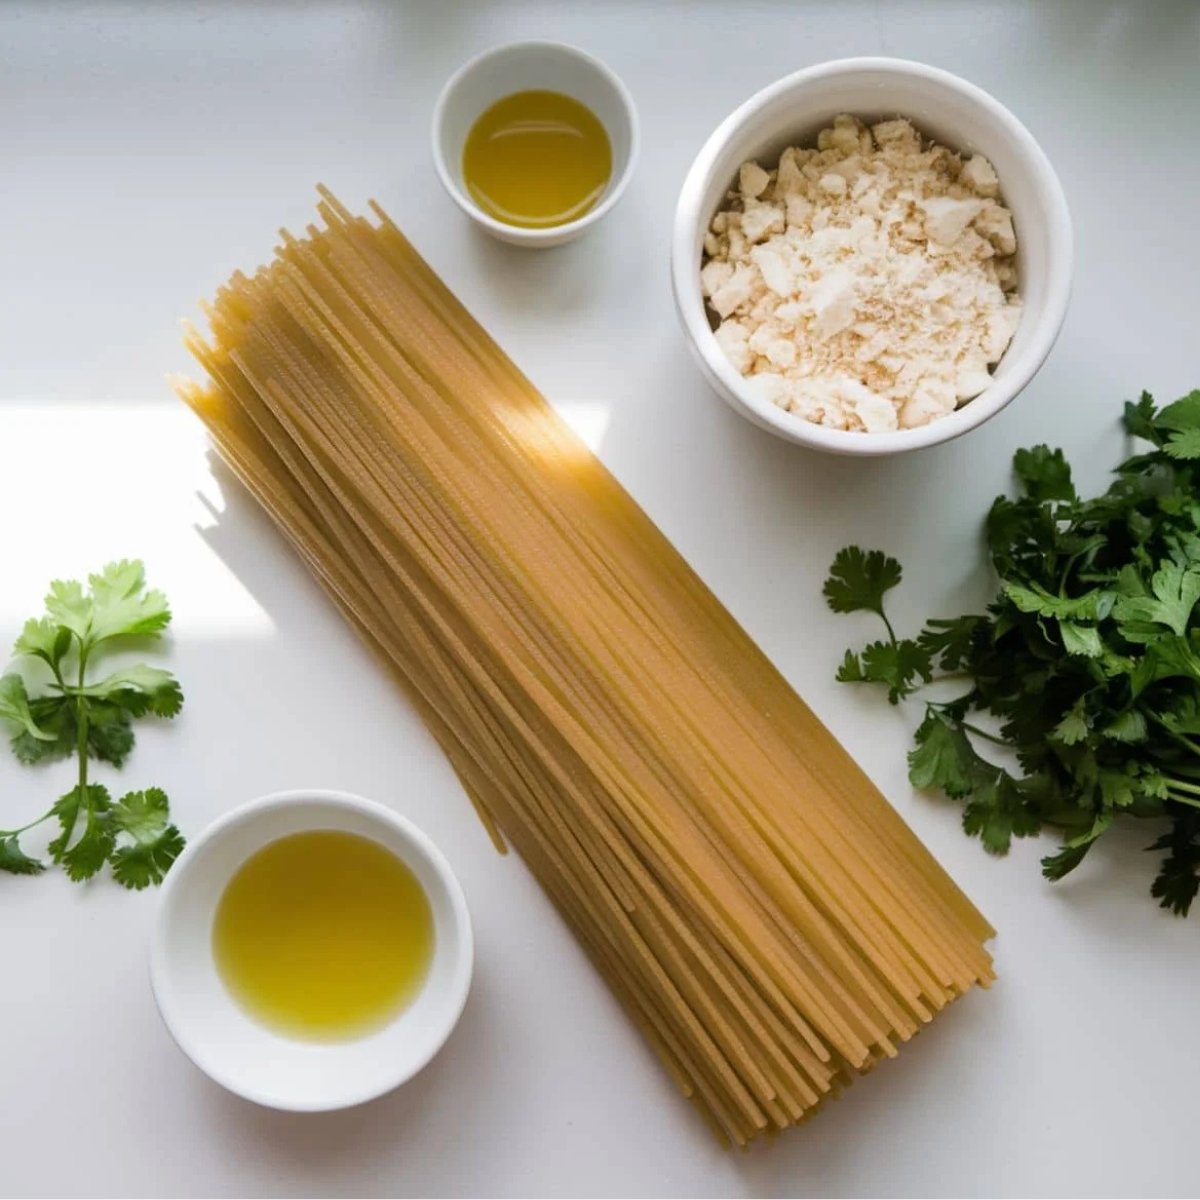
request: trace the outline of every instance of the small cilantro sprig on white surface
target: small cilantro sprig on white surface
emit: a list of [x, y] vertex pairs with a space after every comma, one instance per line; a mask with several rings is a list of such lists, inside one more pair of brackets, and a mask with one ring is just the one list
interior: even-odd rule
[[0, 871], [26, 875], [42, 873], [47, 864], [25, 852], [19, 839], [30, 830], [56, 818], [60, 831], [47, 847], [48, 856], [75, 881], [90, 879], [108, 865], [116, 881], [137, 891], [160, 881], [184, 846], [184, 838], [170, 821], [167, 795], [158, 787], [129, 792], [114, 802], [106, 787], [89, 779], [92, 761], [122, 767], [134, 745], [133, 721], [150, 715], [172, 719], [181, 709], [183, 698], [178, 682], [170, 672], [143, 663], [96, 677], [95, 666], [104, 653], [132, 639], [156, 641], [170, 623], [170, 609], [163, 593], [146, 589], [143, 565], [137, 561], [119, 561], [89, 577], [87, 590], [77, 581], [54, 581], [45, 600], [45, 615], [27, 622], [14, 647], [14, 657], [38, 663], [46, 683], [29, 692], [24, 675], [11, 672], [0, 677], [0, 721], [10, 729], [12, 753], [25, 765], [74, 756], [78, 757], [77, 783], [36, 819], [14, 829], [0, 829]]

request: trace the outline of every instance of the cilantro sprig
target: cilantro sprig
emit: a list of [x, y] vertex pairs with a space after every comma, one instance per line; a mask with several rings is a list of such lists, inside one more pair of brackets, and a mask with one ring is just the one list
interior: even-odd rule
[[[901, 564], [881, 552], [850, 547], [838, 553], [823, 591], [834, 612], [871, 612], [882, 619], [886, 636], [846, 655], [836, 676], [840, 681], [879, 684], [894, 705], [935, 681], [961, 680], [963, 690], [951, 701], [926, 700], [908, 763], [913, 786], [941, 791], [963, 804], [963, 827], [992, 853], [1004, 854], [1013, 840], [1053, 827], [1064, 836], [1060, 851], [1041, 860], [1044, 876], [1057, 881], [1079, 866], [1098, 839], [1119, 821], [1154, 819], [1167, 830], [1148, 848], [1163, 855], [1151, 891], [1162, 906], [1184, 916], [1200, 888], [1200, 466], [1200, 390], [1160, 409], [1148, 393], [1125, 408], [1124, 426], [1151, 448], [1124, 461], [1107, 492], [1089, 499], [1079, 497], [1063, 452], [1042, 445], [1017, 452], [1013, 461], [1019, 494], [995, 499], [986, 519], [987, 545], [1000, 587], [984, 613], [927, 621], [915, 638], [897, 637], [885, 612], [884, 596], [901, 582]], [[988, 755], [988, 745], [1004, 747], [1003, 765]]]
[[[148, 715], [171, 718], [179, 712], [183, 699], [179, 684], [168, 671], [143, 664], [118, 669], [96, 678], [92, 670], [105, 651], [136, 638], [143, 642], [159, 639], [171, 620], [165, 595], [146, 588], [143, 565], [136, 561], [120, 561], [89, 577], [87, 590], [76, 581], [51, 583], [43, 617], [28, 620], [14, 646], [14, 657], [26, 660], [27, 672], [0, 675], [0, 722], [9, 728], [11, 750], [22, 763], [33, 764], [76, 755], [78, 762], [77, 783], [41, 816], [17, 828], [0, 830], [0, 871], [29, 875], [44, 872], [46, 863], [26, 853], [19, 842], [24, 833], [55, 819], [60, 830], [47, 847], [48, 856], [74, 881], [88, 880], [108, 865], [116, 881], [138, 890], [160, 882], [185, 843], [170, 819], [167, 795], [157, 788], [129, 792], [114, 802], [107, 788], [89, 779], [92, 760], [121, 768], [134, 745], [133, 721]], [[25, 676], [42, 679], [31, 693]]]

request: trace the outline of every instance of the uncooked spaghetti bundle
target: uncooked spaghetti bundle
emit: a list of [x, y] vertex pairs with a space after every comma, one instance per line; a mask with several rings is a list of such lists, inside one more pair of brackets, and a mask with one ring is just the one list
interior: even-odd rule
[[299, 240], [285, 233], [273, 261], [250, 278], [237, 273], [205, 309], [211, 332], [186, 336], [209, 381], [178, 386], [228, 460], [359, 632], [395, 674], [441, 744], [497, 846], [515, 846], [671, 1074], [720, 1135], [737, 1145], [797, 1122], [911, 1036], [966, 988], [992, 979], [987, 924], [864, 775], [630, 497], [573, 434], [376, 206], [373, 220], [353, 216], [322, 190], [321, 225]]

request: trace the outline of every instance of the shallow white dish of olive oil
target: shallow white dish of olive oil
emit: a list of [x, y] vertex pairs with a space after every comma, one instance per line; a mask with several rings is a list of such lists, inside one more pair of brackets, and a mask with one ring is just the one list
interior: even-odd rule
[[[151, 978], [157, 1005], [174, 1040], [199, 1068], [231, 1091], [265, 1106], [296, 1111], [323, 1111], [350, 1106], [377, 1097], [411, 1078], [437, 1053], [458, 1021], [469, 990], [473, 964], [473, 938], [465, 897], [446, 859], [419, 828], [384, 806], [347, 793], [296, 790], [267, 796], [227, 813], [192, 841], [165, 881], [151, 951]], [[314, 891], [321, 891], [321, 849], [342, 857], [342, 879], [356, 867], [364, 882], [359, 896], [328, 897], [306, 914], [293, 911], [305, 889], [294, 873], [309, 871]], [[327, 985], [319, 998], [290, 996], [280, 980], [303, 985], [321, 961], [343, 974], [342, 986]], [[389, 953], [397, 964], [392, 972], [355, 961], [356, 938], [373, 954]], [[358, 919], [379, 899], [394, 906], [388, 922]], [[291, 908], [262, 909], [268, 897], [290, 892]], [[343, 945], [322, 919], [348, 922]], [[344, 975], [357, 970], [363, 974], [358, 986]], [[298, 950], [309, 954], [309, 961], [294, 961]]]

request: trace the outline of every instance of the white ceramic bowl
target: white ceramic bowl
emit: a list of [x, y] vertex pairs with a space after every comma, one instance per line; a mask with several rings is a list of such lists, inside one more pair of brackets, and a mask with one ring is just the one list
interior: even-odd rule
[[[1028, 383], [1048, 355], [1065, 317], [1071, 283], [1073, 254], [1071, 222], [1063, 190], [1045, 154], [1023, 124], [987, 92], [945, 71], [913, 62], [886, 58], [855, 58], [826, 63], [794, 73], [759, 92], [733, 112], [708, 139], [686, 177], [676, 211], [672, 244], [672, 279], [677, 308], [689, 341], [710, 383], [735, 410], [776, 435], [819, 450], [850, 455], [881, 455], [919, 448], [950, 440], [978, 426], [1003, 409]], [[951, 414], [922, 427], [882, 434], [824, 429], [782, 409], [754, 392], [720, 350], [707, 317], [699, 279], [704, 233], [742, 163], [752, 158], [772, 167], [786, 146], [813, 144], [816, 134], [842, 112], [870, 121], [900, 115], [909, 117], [925, 135], [957, 151], [982, 153], [993, 163], [1000, 180], [1002, 198], [1012, 212], [1017, 239], [1018, 290], [1024, 305], [1019, 327], [985, 391]]]
[[[572, 46], [551, 42], [522, 42], [487, 51], [464, 65], [446, 84], [436, 104], [432, 125], [433, 157], [440, 180], [457, 205], [483, 229], [503, 241], [529, 247], [551, 247], [573, 240], [603, 218], [617, 204], [634, 170], [639, 148], [638, 120], [631, 95], [617, 76], [597, 59]], [[467, 136], [476, 119], [495, 102], [513, 93], [528, 90], [548, 90], [562, 93], [584, 104], [604, 125], [612, 149], [612, 173], [606, 190], [594, 207], [573, 222], [546, 228], [523, 228], [503, 223], [483, 211], [470, 196], [462, 177], [462, 157]]]
[[[224, 815], [191, 841], [164, 881], [151, 954], [151, 981], [160, 1013], [179, 1047], [215, 1081], [245, 1098], [270, 1107], [296, 1111], [322, 1111], [350, 1106], [379, 1096], [414, 1076], [442, 1046], [459, 1018], [469, 990], [473, 963], [473, 937], [464, 895], [445, 858], [420, 829], [383, 806], [350, 794], [328, 791], [292, 791], [265, 796]], [[254, 1021], [235, 1002], [219, 978], [212, 951], [212, 928], [216, 907], [231, 876], [253, 853], [282, 836], [317, 829], [340, 830], [371, 838], [393, 852], [413, 871], [428, 897], [433, 914], [435, 945], [428, 976], [416, 998], [383, 1028], [353, 1041], [308, 1042], [282, 1037]]]

